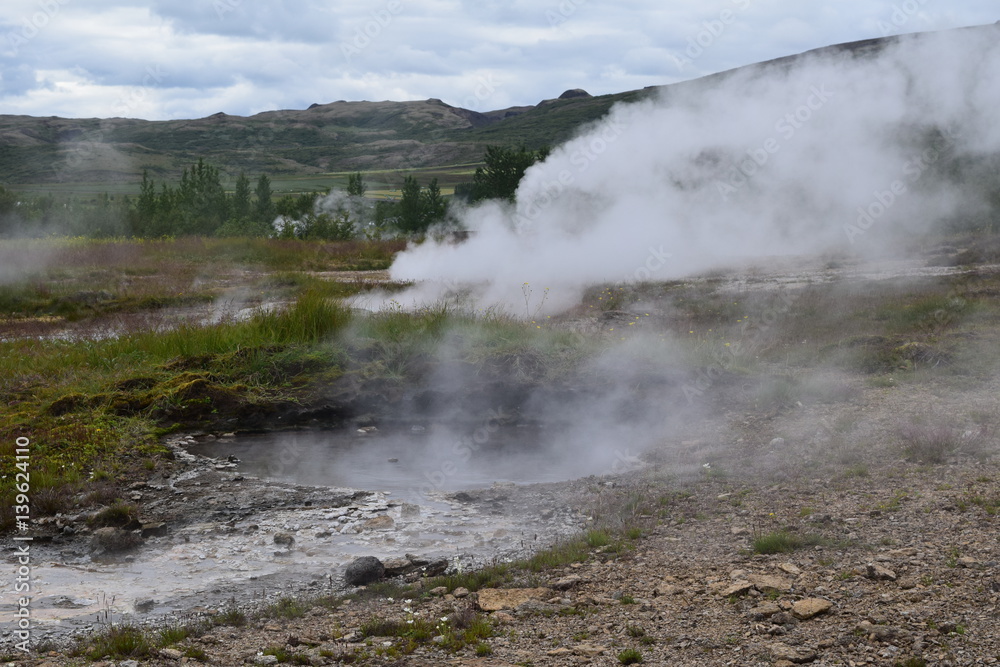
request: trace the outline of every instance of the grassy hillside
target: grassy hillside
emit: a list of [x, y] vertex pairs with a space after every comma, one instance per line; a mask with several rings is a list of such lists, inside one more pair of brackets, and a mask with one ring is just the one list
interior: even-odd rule
[[[597, 97], [585, 95], [543, 101], [537, 105], [482, 113], [450, 106], [437, 99], [403, 102], [338, 102], [314, 105], [307, 109], [270, 111], [247, 117], [218, 114], [195, 120], [151, 121], [132, 119], [71, 119], [0, 115], [0, 185], [25, 190], [134, 192], [144, 169], [157, 180], [178, 178], [182, 170], [201, 157], [234, 177], [240, 172], [267, 173], [286, 191], [296, 191], [296, 182], [315, 179], [337, 181], [336, 173], [359, 170], [390, 173], [394, 170], [420, 171], [452, 165], [466, 165], [479, 160], [488, 144], [525, 145], [530, 148], [557, 144], [571, 137], [583, 125], [601, 118], [617, 102], [631, 102], [659, 91], [668, 98], [688, 96], [703, 88], [716, 86], [737, 71], [788, 67], [802, 57], [823, 53], [848, 53], [857, 58], [869, 58], [900, 38], [892, 37], [837, 45], [672, 85]], [[961, 30], [996, 30], [993, 25]], [[383, 189], [390, 189], [396, 179], [389, 177]]]

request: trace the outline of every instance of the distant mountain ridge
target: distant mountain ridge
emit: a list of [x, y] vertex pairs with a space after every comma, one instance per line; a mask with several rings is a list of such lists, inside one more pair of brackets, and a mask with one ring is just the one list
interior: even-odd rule
[[[317, 103], [304, 110], [275, 110], [244, 117], [218, 113], [202, 119], [158, 121], [119, 118], [85, 119], [0, 115], [0, 184], [136, 182], [146, 169], [156, 178], [172, 178], [200, 157], [231, 173], [320, 174], [332, 171], [421, 168], [479, 161], [487, 144], [525, 145], [530, 148], [556, 144], [571, 137], [578, 128], [605, 115], [614, 104], [638, 100], [660, 91], [669, 96], [688, 94], [746, 69], [790, 66], [803, 57], [826, 53], [849, 52], [855, 57], [869, 57], [901, 38], [895, 36], [830, 46], [684, 82], [596, 97], [576, 88], [536, 105], [481, 112], [451, 106], [438, 99], [402, 102], [339, 101], [325, 104]], [[1000, 33], [998, 24], [958, 30], [994, 30]]]

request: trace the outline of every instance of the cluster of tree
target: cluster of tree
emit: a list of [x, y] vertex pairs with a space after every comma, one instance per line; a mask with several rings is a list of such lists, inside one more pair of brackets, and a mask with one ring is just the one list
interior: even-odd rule
[[277, 211], [273, 200], [268, 175], [261, 175], [252, 192], [250, 180], [244, 172], [238, 176], [233, 193], [227, 193], [222, 184], [219, 169], [200, 160], [190, 170], [185, 169], [176, 188], [164, 183], [158, 188], [144, 171], [131, 226], [135, 235], [149, 237], [176, 235], [258, 236], [268, 234]]
[[[34, 197], [20, 195], [0, 187], [0, 236], [61, 234], [98, 237], [127, 236], [151, 238], [186, 235], [249, 236], [276, 236], [288, 238], [344, 240], [361, 236], [378, 237], [388, 234], [420, 235], [447, 217], [448, 205], [436, 178], [423, 187], [412, 174], [404, 178], [399, 199], [375, 201], [365, 198], [368, 188], [361, 173], [350, 174], [346, 190], [286, 195], [274, 201], [269, 176], [261, 174], [254, 188], [249, 177], [241, 172], [230, 192], [223, 186], [221, 170], [200, 160], [182, 173], [179, 184], [157, 183], [144, 171], [138, 197], [99, 195], [88, 200], [57, 200], [50, 195]], [[517, 186], [527, 168], [547, 155], [549, 151], [490, 146], [484, 156], [484, 166], [477, 169], [473, 181], [456, 187], [456, 198], [472, 203], [486, 199], [513, 200]]]

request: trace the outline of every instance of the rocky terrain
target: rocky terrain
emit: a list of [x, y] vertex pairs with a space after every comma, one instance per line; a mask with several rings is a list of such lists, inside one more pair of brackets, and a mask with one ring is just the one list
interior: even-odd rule
[[[182, 656], [189, 645], [199, 648], [209, 664], [276, 664], [263, 652], [281, 647], [303, 664], [494, 665], [616, 665], [631, 648], [648, 664], [723, 665], [920, 665], [1000, 664], [1000, 636], [996, 624], [1000, 592], [1000, 548], [996, 523], [1000, 497], [997, 465], [968, 459], [935, 466], [908, 464], [848, 470], [838, 475], [763, 485], [707, 474], [666, 487], [658, 483], [657, 516], [637, 515], [633, 525], [649, 527], [623, 548], [598, 547], [576, 562], [536, 574], [526, 573], [518, 585], [475, 591], [444, 587], [428, 590], [417, 577], [405, 600], [382, 595], [308, 608], [300, 618], [256, 618], [243, 627], [220, 626], [160, 653], [160, 657], [140, 664], [172, 665], [192, 661]], [[407, 655], [399, 655], [408, 638], [365, 636], [362, 627], [373, 619], [405, 621], [413, 618], [452, 623], [474, 612], [486, 616], [493, 633], [477, 657], [472, 647], [455, 651], [426, 640]], [[641, 471], [589, 483], [592, 499], [639, 490], [649, 493], [654, 466]], [[755, 554], [753, 540], [776, 531], [799, 537], [802, 544], [787, 553]], [[55, 652], [17, 665], [87, 664]], [[219, 612], [202, 609], [201, 616]]]

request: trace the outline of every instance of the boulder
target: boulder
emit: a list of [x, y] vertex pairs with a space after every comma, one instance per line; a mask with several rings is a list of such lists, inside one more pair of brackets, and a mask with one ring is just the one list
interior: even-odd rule
[[347, 566], [344, 577], [347, 584], [353, 586], [358, 586], [365, 585], [379, 581], [384, 577], [385, 569], [382, 563], [379, 559], [372, 556], [365, 556], [356, 559]]

